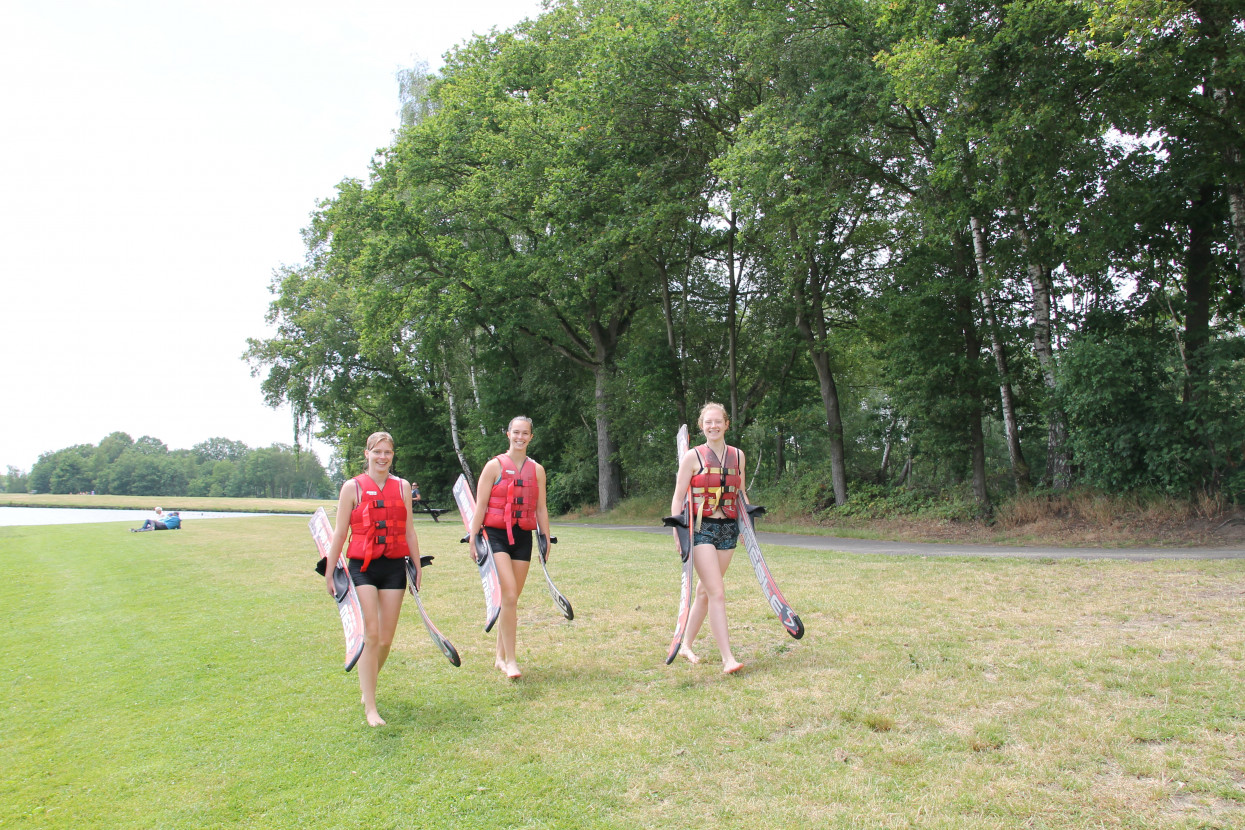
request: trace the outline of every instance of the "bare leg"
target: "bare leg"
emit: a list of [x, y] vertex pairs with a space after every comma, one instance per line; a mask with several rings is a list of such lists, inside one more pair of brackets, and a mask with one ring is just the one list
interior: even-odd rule
[[[706, 544], [693, 548], [694, 563], [699, 579], [696, 604], [700, 603], [700, 591], [704, 590], [705, 608], [696, 622], [697, 629], [707, 616], [711, 631], [718, 646], [725, 672], [730, 673], [738, 670], [742, 665], [735, 660], [730, 648], [728, 627], [725, 609], [724, 586], [723, 577], [733, 557], [733, 550], [720, 551]], [[694, 636], [697, 632], [691, 628], [692, 619], [689, 619], [689, 632]]]
[[[708, 608], [708, 597], [702, 580], [697, 584], [694, 596], [694, 600], [690, 609], [688, 621], [683, 640], [678, 653], [694, 664], [699, 662], [699, 657], [693, 652], [691, 647], [699, 633], [707, 614]], [[710, 551], [714, 550], [709, 544], [700, 546]], [[696, 548], [693, 554], [695, 564]]]
[[403, 601], [406, 594], [405, 590], [388, 589], [379, 591], [380, 615], [380, 634], [377, 651], [377, 671], [383, 668], [389, 654], [395, 636]]
[[[695, 592], [693, 603], [689, 612], [689, 618], [683, 641], [679, 653], [693, 663], [699, 663], [699, 657], [692, 651], [691, 647], [699, 633], [708, 612], [708, 596], [703, 579], [698, 582]], [[696, 565], [696, 555], [707, 556], [716, 551], [711, 545], [705, 544], [693, 548], [693, 561]], [[725, 566], [720, 572], [725, 575]], [[696, 570], [699, 574], [699, 565]], [[729, 556], [726, 563], [729, 564]]]
[[367, 721], [370, 726], [386, 725], [377, 710], [376, 690], [379, 671], [387, 659], [396, 629], [404, 592], [396, 590], [379, 591], [371, 585], [361, 585], [356, 588], [364, 620], [365, 646], [356, 667], [358, 674]]
[[502, 602], [499, 616], [495, 666], [513, 680], [522, 675], [516, 662], [517, 602], [525, 583], [531, 562], [514, 560], [506, 553], [494, 554], [497, 567], [502, 596]]

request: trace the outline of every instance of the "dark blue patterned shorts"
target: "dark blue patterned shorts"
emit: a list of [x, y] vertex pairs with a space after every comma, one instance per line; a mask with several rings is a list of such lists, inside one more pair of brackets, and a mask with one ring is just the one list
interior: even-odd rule
[[737, 522], [732, 518], [702, 518], [700, 529], [694, 532], [693, 545], [711, 545], [718, 550], [733, 550], [736, 546], [739, 533]]

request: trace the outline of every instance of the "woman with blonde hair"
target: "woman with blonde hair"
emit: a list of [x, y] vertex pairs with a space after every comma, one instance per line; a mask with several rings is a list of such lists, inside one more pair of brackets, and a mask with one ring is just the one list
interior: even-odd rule
[[697, 423], [705, 438], [705, 443], [688, 450], [680, 461], [671, 507], [671, 516], [681, 513], [690, 494], [693, 563], [699, 578], [684, 637], [678, 653], [694, 664], [700, 659], [690, 648], [707, 616], [726, 673], [734, 673], [743, 667], [731, 653], [724, 597], [724, 576], [730, 564], [738, 539], [737, 510], [743, 509], [745, 489], [745, 457], [741, 450], [727, 445], [725, 436], [730, 424], [726, 410], [720, 403], [710, 402], [702, 406]]
[[410, 483], [390, 473], [394, 457], [394, 442], [388, 432], [377, 432], [368, 437], [365, 454], [366, 471], [343, 484], [339, 494], [334, 531], [328, 553], [325, 573], [328, 592], [334, 596], [333, 573], [344, 546], [349, 570], [363, 614], [365, 646], [357, 665], [363, 705], [369, 726], [385, 725], [376, 705], [377, 679], [390, 651], [407, 587], [405, 559], [409, 556], [415, 568], [417, 588], [421, 574], [419, 545], [412, 517], [412, 489]]
[[482, 532], [486, 534], [493, 552], [502, 594], [495, 660], [495, 667], [512, 680], [521, 676], [516, 657], [517, 602], [524, 586], [531, 563], [534, 529], [549, 537], [549, 521], [546, 502], [546, 475], [543, 467], [527, 456], [527, 448], [533, 437], [533, 421], [525, 416], [516, 416], [509, 424], [506, 433], [509, 443], [508, 451], [493, 458], [482, 469], [477, 485], [476, 507], [469, 532], [471, 538]]

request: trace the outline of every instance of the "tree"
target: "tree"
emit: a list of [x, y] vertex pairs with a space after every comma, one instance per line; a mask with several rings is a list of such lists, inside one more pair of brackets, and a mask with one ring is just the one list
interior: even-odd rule
[[28, 492], [29, 482], [29, 477], [27, 473], [19, 468], [9, 465], [6, 470], [6, 473], [3, 480], [3, 492], [12, 494]]
[[216, 437], [194, 445], [191, 450], [197, 462], [201, 464], [210, 461], [236, 461], [246, 456], [251, 450], [244, 442], [231, 440], [221, 437]]
[[1245, 15], [1239, 4], [1228, 0], [1143, 0], [1136, 2], [1105, 0], [1090, 5], [1089, 18], [1073, 34], [1088, 58], [1107, 66], [1116, 80], [1117, 126], [1136, 135], [1159, 134], [1196, 160], [1194, 177], [1202, 187], [1223, 192], [1230, 217], [1230, 244], [1235, 254], [1236, 294], [1245, 293], [1245, 161], [1242, 157], [1245, 135]]

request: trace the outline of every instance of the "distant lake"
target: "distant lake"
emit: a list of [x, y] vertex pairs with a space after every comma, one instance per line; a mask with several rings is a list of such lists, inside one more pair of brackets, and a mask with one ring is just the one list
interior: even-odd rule
[[[82, 508], [30, 507], [7, 507], [0, 507], [0, 527], [13, 526], [50, 525], [108, 522], [124, 522], [136, 525], [155, 515], [153, 510]], [[236, 512], [217, 512], [180, 510], [179, 515], [184, 523], [206, 519], [285, 515], [300, 515], [291, 514]]]

